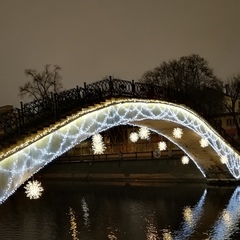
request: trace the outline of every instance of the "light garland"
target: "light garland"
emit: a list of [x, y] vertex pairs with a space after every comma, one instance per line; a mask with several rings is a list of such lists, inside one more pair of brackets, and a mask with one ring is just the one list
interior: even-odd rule
[[163, 151], [167, 149], [167, 146], [166, 142], [162, 141], [161, 140], [158, 144], [158, 147], [160, 151]]
[[141, 140], [142, 139], [148, 139], [150, 135], [150, 130], [146, 127], [141, 127], [139, 130], [138, 134]]
[[[234, 151], [232, 147], [204, 120], [198, 115], [186, 107], [158, 100], [126, 99], [111, 99], [111, 101], [107, 101], [96, 106], [85, 109], [73, 115], [42, 132], [26, 139], [23, 143], [11, 149], [1, 153], [0, 158], [0, 173], [2, 181], [0, 197], [0, 203], [4, 202], [12, 194], [29, 178], [50, 162], [55, 159], [81, 142], [92, 136], [97, 132], [103, 131], [119, 125], [125, 125], [130, 123], [147, 119], [170, 121], [189, 129], [193, 131], [201, 137], [208, 139], [209, 144], [219, 156], [227, 156], [227, 160], [226, 165], [233, 177], [240, 179], [240, 157], [238, 153]], [[199, 167], [196, 158], [195, 163], [204, 176], [204, 170]], [[28, 155], [31, 151], [31, 157]], [[170, 140], [175, 143], [174, 139]]]
[[173, 137], [177, 139], [178, 139], [182, 138], [183, 132], [184, 131], [180, 128], [174, 128], [173, 131]]
[[184, 156], [181, 158], [182, 164], [188, 164], [189, 162], [189, 157], [188, 156]]
[[32, 181], [28, 181], [25, 187], [23, 187], [27, 190], [25, 192], [28, 198], [29, 197], [31, 199], [38, 199], [42, 194], [43, 189], [44, 191], [43, 187], [42, 187], [40, 182], [36, 180]]
[[133, 132], [129, 135], [129, 139], [132, 140], [130, 141], [134, 143], [138, 141], [139, 137], [138, 133], [134, 132]]

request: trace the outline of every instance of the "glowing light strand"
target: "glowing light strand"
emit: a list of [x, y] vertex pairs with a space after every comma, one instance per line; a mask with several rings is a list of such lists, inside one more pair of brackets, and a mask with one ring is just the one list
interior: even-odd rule
[[[227, 162], [225, 163], [230, 172], [236, 179], [240, 179], [240, 166], [239, 155], [208, 123], [192, 111], [184, 107], [162, 101], [154, 100], [141, 100], [123, 99], [113, 100], [82, 111], [58, 123], [52, 127], [26, 139], [24, 143], [14, 147], [10, 150], [0, 153], [0, 172], [3, 184], [1, 189], [0, 198], [0, 203], [6, 200], [20, 186], [29, 178], [38, 171], [50, 162], [79, 143], [94, 135], [97, 132], [104, 131], [118, 125], [124, 125], [136, 121], [140, 121], [146, 119], [172, 121], [197, 133], [201, 138], [205, 138], [219, 156], [227, 156]], [[30, 150], [32, 154], [31, 160], [29, 157]]]

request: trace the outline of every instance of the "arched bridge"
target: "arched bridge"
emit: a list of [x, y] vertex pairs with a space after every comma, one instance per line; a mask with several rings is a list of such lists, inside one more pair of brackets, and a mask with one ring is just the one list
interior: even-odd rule
[[[3, 120], [6, 115], [1, 118], [2, 128], [6, 131], [1, 135], [2, 141], [14, 143], [8, 149], [2, 143], [2, 151], [0, 157], [0, 203], [5, 200], [20, 186], [35, 173], [52, 161], [76, 145], [95, 134], [116, 126], [129, 124], [131, 125], [146, 126], [152, 130], [164, 136], [177, 145], [192, 159], [203, 175], [210, 180], [238, 180], [240, 176], [240, 157], [238, 152], [213, 128], [200, 116], [185, 106], [167, 101], [170, 96], [162, 89], [154, 88], [149, 85], [125, 81], [115, 81], [110, 79], [92, 84], [81, 89], [66, 91], [49, 99], [42, 100], [23, 105], [21, 109], [15, 109], [7, 116], [12, 122], [11, 128], [6, 128], [7, 124]], [[182, 129], [183, 134], [181, 138], [174, 137], [172, 133], [174, 128]], [[209, 145], [203, 148], [199, 145], [201, 139], [206, 139]], [[159, 98], [166, 99], [162, 100], [152, 99], [156, 90]], [[41, 123], [47, 124], [54, 119], [54, 123], [44, 128]], [[68, 117], [63, 117], [63, 113], [67, 113]], [[36, 126], [43, 128], [36, 130]]]

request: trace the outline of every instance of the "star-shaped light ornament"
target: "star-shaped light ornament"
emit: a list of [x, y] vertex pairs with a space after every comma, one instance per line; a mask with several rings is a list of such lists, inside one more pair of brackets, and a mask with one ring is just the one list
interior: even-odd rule
[[221, 156], [220, 160], [222, 164], [226, 164], [228, 160], [227, 156]]
[[139, 134], [140, 139], [148, 139], [150, 135], [150, 130], [146, 127], [141, 127], [139, 130], [138, 134]]
[[102, 139], [104, 138], [101, 136], [102, 135], [98, 133], [92, 136], [92, 142], [93, 144], [97, 144], [103, 141]]
[[38, 199], [42, 194], [43, 189], [44, 191], [43, 187], [42, 187], [40, 182], [36, 180], [32, 181], [28, 181], [28, 182], [24, 188], [26, 189], [25, 193], [27, 194], [27, 198], [28, 197], [31, 199]]
[[167, 149], [167, 145], [166, 142], [162, 141], [161, 140], [158, 144], [158, 149], [161, 151], [163, 151]]
[[182, 164], [188, 164], [189, 162], [189, 157], [188, 156], [184, 156], [181, 158]]
[[209, 144], [208, 140], [205, 138], [201, 138], [201, 140], [199, 141], [202, 148], [204, 148], [208, 146]]
[[102, 136], [98, 133], [98, 134], [93, 135], [92, 140], [92, 149], [95, 155], [96, 154], [103, 154], [106, 148], [104, 143], [103, 140]]
[[103, 154], [106, 148], [104, 142], [100, 142], [92, 144], [92, 149], [95, 155], [96, 154]]
[[183, 130], [180, 128], [174, 128], [173, 131], [173, 137], [177, 139], [181, 139], [183, 134]]
[[132, 142], [137, 142], [139, 138], [139, 137], [138, 133], [134, 132], [132, 132], [129, 137]]

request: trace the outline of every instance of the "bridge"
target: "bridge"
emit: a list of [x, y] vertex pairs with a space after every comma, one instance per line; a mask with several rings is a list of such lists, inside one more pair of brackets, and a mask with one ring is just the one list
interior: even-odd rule
[[[75, 88], [51, 96], [47, 99], [42, 99], [24, 104], [1, 116], [0, 123], [3, 132], [0, 136], [0, 202], [2, 203], [18, 189], [24, 182], [49, 163], [81, 142], [95, 134], [120, 125], [146, 126], [153, 131], [165, 137], [178, 146], [196, 165], [204, 177], [209, 181], [223, 180], [236, 181], [240, 178], [240, 155], [233, 145], [218, 132], [202, 117], [183, 104], [178, 103], [182, 101], [179, 93], [148, 84], [109, 78], [101, 81]], [[181, 129], [182, 134], [181, 138], [173, 135], [173, 129]], [[203, 147], [199, 144], [203, 138], [209, 144]]]

